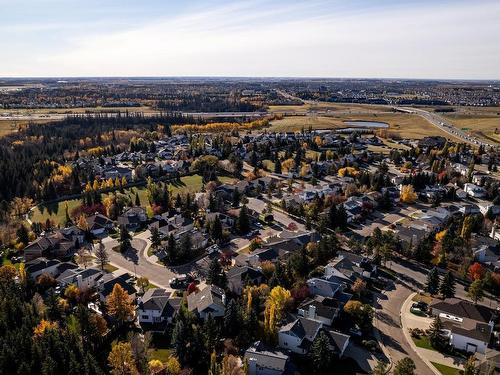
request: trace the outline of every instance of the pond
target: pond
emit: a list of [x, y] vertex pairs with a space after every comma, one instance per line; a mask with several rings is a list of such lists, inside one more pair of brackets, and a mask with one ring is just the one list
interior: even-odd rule
[[345, 121], [344, 123], [350, 126], [354, 126], [368, 128], [388, 128], [389, 126], [390, 125], [384, 122], [370, 121], [364, 121], [358, 120], [356, 121]]

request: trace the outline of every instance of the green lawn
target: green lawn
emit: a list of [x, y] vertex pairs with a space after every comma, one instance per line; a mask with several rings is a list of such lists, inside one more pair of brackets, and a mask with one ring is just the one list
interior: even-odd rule
[[152, 345], [153, 349], [150, 349], [149, 354], [149, 360], [157, 359], [165, 363], [172, 354], [173, 356], [173, 349], [170, 343], [169, 337], [162, 335], [158, 334], [154, 334], [152, 340]]
[[417, 347], [423, 348], [431, 350], [435, 350], [432, 346], [427, 336], [421, 336], [420, 338], [416, 338], [412, 337], [412, 338], [414, 342]]
[[109, 273], [111, 273], [117, 270], [118, 270], [118, 268], [108, 263], [104, 266], [104, 270]]
[[458, 375], [460, 372], [460, 370], [456, 368], [433, 362], [431, 362], [432, 364], [441, 374], [446, 375]]
[[[39, 222], [44, 223], [49, 218], [57, 225], [62, 225], [65, 219], [65, 205], [68, 204], [68, 208], [70, 215], [72, 210], [81, 204], [81, 199], [74, 199], [46, 205], [38, 205], [33, 211], [30, 217], [33, 222]], [[181, 192], [183, 193], [188, 192], [194, 193], [200, 191], [202, 187], [202, 176], [198, 175], [192, 175], [181, 177], [181, 183], [171, 184], [172, 192], [174, 196]], [[144, 207], [148, 206], [147, 188], [143, 186], [128, 188], [123, 192], [130, 197], [133, 203], [135, 203], [135, 194], [138, 193], [141, 204]], [[218, 178], [221, 183], [231, 183], [236, 182], [234, 178], [222, 176]]]

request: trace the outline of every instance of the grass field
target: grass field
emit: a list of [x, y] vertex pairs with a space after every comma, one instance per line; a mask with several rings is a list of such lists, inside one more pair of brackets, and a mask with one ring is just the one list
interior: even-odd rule
[[[33, 222], [40, 222], [44, 223], [49, 217], [56, 225], [63, 224], [65, 218], [65, 206], [67, 202], [70, 215], [72, 210], [81, 204], [81, 200], [77, 199], [74, 199], [46, 205], [38, 205], [33, 211], [30, 218]], [[202, 177], [199, 175], [181, 177], [181, 183], [179, 184], [171, 185], [173, 195], [180, 193], [190, 192], [192, 193], [200, 191], [202, 187]], [[135, 194], [137, 191], [142, 206], [144, 207], [148, 206], [147, 188], [143, 186], [133, 187], [129, 189], [125, 189], [125, 193], [131, 198], [132, 202], [135, 202]], [[219, 177], [220, 183], [231, 183], [236, 180], [233, 178], [223, 176]]]
[[416, 346], [422, 348], [436, 351], [435, 350], [432, 346], [427, 336], [421, 336], [420, 338], [416, 338], [412, 337], [413, 340]]
[[460, 370], [456, 368], [433, 362], [430, 363], [442, 374], [445, 375], [456, 375], [460, 374]]
[[457, 128], [469, 131], [473, 134], [488, 141], [494, 141], [500, 144], [500, 115], [497, 116], [492, 114], [477, 115], [459, 114], [446, 114], [444, 117], [454, 124]]
[[279, 131], [299, 131], [304, 128], [321, 129], [338, 129], [346, 126], [345, 121], [359, 120], [364, 121], [372, 121], [385, 122], [389, 124], [388, 132], [405, 139], [419, 139], [426, 136], [441, 135], [450, 138], [448, 134], [443, 132], [418, 115], [401, 113], [374, 113], [370, 114], [363, 114], [351, 115], [347, 114], [327, 116], [288, 116], [281, 119], [272, 121], [270, 130]]
[[390, 110], [390, 108], [386, 106], [380, 105], [360, 104], [346, 103], [336, 103], [323, 102], [319, 103], [311, 104], [307, 103], [302, 105], [281, 105], [269, 106], [268, 110], [272, 113], [283, 113], [290, 112], [301, 113], [305, 113], [309, 111], [331, 111], [354, 112], [362, 112], [366, 113], [371, 112], [384, 112]]

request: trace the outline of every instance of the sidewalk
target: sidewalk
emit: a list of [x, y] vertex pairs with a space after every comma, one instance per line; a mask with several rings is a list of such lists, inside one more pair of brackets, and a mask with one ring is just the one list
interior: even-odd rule
[[412, 293], [405, 301], [402, 306], [400, 315], [403, 332], [406, 339], [412, 349], [431, 370], [437, 375], [441, 375], [441, 373], [433, 366], [431, 362], [439, 363], [451, 367], [459, 369], [463, 369], [463, 360], [450, 356], [446, 356], [436, 351], [417, 347], [414, 342], [409, 332], [409, 328], [414, 328], [427, 329], [432, 321], [432, 318], [423, 317], [419, 317], [411, 313], [410, 310], [411, 304], [413, 303], [412, 298], [418, 293]]

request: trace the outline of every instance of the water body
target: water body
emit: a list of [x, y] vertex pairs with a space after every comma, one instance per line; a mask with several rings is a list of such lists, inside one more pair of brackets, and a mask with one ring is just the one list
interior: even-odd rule
[[389, 126], [390, 125], [384, 122], [368, 121], [345, 121], [344, 123], [350, 126], [353, 126], [367, 128], [388, 128]]

